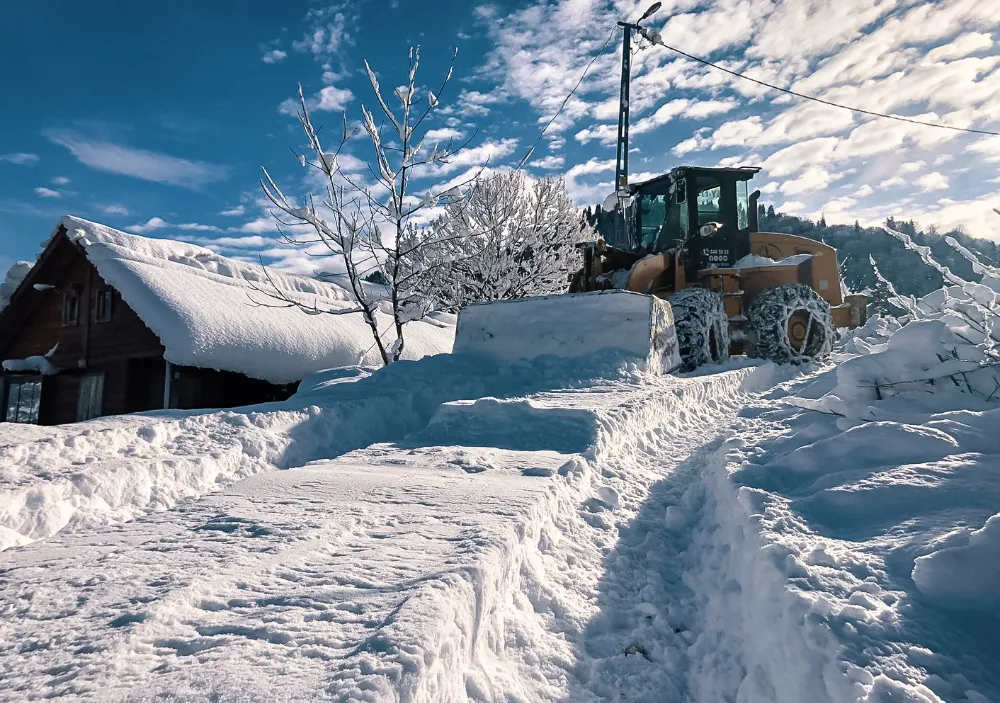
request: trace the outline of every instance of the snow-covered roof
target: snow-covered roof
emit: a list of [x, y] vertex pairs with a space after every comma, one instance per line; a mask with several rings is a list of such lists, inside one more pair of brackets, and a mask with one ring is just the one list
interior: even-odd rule
[[[307, 306], [329, 311], [348, 310], [355, 307], [347, 290], [335, 284], [231, 259], [199, 246], [168, 239], [152, 239], [126, 233], [76, 217], [66, 216], [60, 222], [70, 240], [77, 242], [103, 278], [159, 338], [165, 349], [164, 358], [174, 364], [238, 372], [274, 383], [292, 382], [324, 369], [379, 361], [371, 333], [360, 313], [338, 314], [309, 314], [293, 307], [275, 307], [282, 304], [270, 291]], [[409, 322], [406, 327], [403, 358], [413, 359], [431, 354], [451, 352], [454, 335], [454, 316], [438, 314], [427, 320]], [[378, 313], [379, 329], [391, 328], [391, 316]]]

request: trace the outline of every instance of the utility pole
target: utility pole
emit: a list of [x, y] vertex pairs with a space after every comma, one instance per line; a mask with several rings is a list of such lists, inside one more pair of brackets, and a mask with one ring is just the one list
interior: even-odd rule
[[620, 94], [615, 185], [615, 192], [627, 191], [628, 181], [629, 101], [631, 61], [631, 34], [636, 25], [619, 21], [618, 26], [623, 28], [622, 60]]
[[622, 65], [616, 165], [615, 192], [622, 196], [627, 195], [628, 183], [630, 89], [631, 57], [631, 39], [633, 30], [640, 30], [640, 23], [660, 9], [661, 3], [656, 1], [646, 11], [638, 21], [631, 23], [619, 21], [617, 25], [623, 29]]

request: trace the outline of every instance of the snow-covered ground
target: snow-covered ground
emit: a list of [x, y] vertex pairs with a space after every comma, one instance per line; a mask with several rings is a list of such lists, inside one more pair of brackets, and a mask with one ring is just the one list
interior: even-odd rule
[[938, 352], [957, 344], [946, 319], [927, 319], [904, 326], [877, 320], [849, 340], [834, 364], [794, 369], [739, 360], [683, 377], [650, 376], [609, 353], [569, 359], [502, 362], [458, 354], [402, 363], [374, 373], [354, 368], [315, 378], [290, 403], [214, 413], [159, 414], [9, 435], [0, 451], [8, 545], [38, 540], [0, 553], [0, 699], [295, 701], [720, 701], [800, 703], [1000, 701], [1000, 516], [999, 404], [981, 391], [994, 368]]

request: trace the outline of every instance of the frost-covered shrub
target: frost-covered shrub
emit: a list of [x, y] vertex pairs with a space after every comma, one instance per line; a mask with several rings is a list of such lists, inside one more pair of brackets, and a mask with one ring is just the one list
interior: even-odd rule
[[407, 288], [415, 295], [427, 297], [436, 308], [455, 312], [473, 302], [511, 299], [566, 292], [571, 273], [580, 267], [580, 256], [574, 246], [577, 242], [596, 239], [596, 234], [584, 222], [561, 180], [551, 178], [529, 179], [521, 172], [499, 171], [480, 178], [473, 184], [467, 199], [445, 205], [443, 214], [423, 230], [410, 229], [404, 232], [404, 243], [421, 238], [424, 245], [406, 247], [411, 253], [404, 262], [414, 271]]
[[870, 317], [864, 326], [853, 329], [843, 330], [835, 348], [834, 352], [860, 355], [866, 355], [880, 351], [892, 335], [902, 327], [902, 323], [897, 317], [878, 315], [877, 314]]
[[861, 356], [844, 363], [838, 370], [836, 395], [843, 400], [879, 400], [903, 393], [935, 393], [949, 391], [972, 394], [992, 401], [1000, 400], [1000, 268], [983, 264], [976, 255], [949, 237], [945, 240], [971, 263], [976, 274], [983, 276], [980, 282], [966, 281], [935, 260], [928, 247], [918, 245], [907, 235], [885, 227], [889, 234], [901, 240], [906, 248], [918, 254], [923, 263], [940, 273], [946, 285], [921, 298], [899, 295], [886, 280], [892, 295], [888, 301], [906, 312], [898, 318], [874, 317], [863, 327], [851, 332], [841, 340], [840, 350]]

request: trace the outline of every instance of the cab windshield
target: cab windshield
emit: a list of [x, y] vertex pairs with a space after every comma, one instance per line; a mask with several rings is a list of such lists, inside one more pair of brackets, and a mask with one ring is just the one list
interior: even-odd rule
[[640, 228], [638, 245], [640, 250], [648, 252], [652, 251], [656, 244], [667, 215], [667, 201], [668, 195], [643, 195], [639, 197]]

